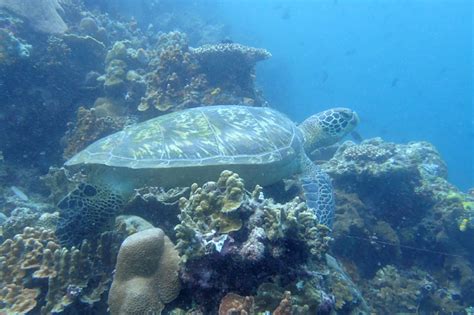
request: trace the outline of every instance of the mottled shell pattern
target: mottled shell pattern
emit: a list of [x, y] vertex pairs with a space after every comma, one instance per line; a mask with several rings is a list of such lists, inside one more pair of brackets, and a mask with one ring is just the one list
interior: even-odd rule
[[284, 115], [270, 108], [229, 105], [200, 107], [172, 113], [137, 124], [95, 142], [66, 162], [66, 165], [93, 164], [130, 168], [135, 169], [217, 165], [230, 164], [264, 164], [291, 158], [298, 154], [303, 140], [302, 133], [293, 122]]

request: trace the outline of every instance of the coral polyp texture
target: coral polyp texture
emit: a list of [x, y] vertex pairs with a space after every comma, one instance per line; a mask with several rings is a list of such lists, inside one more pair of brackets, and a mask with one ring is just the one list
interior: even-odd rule
[[139, 314], [161, 314], [165, 304], [170, 302], [176, 298], [180, 290], [180, 285], [178, 273], [179, 256], [173, 244], [160, 228], [151, 228], [136, 233], [126, 238], [120, 248], [117, 260], [116, 272], [109, 292], [108, 303], [112, 315]]

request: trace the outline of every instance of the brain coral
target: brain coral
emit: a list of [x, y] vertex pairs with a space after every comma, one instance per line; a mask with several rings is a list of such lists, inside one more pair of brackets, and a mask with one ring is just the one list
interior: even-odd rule
[[110, 291], [108, 299], [111, 314], [161, 314], [165, 303], [170, 302], [176, 298], [180, 290], [178, 271], [179, 256], [173, 244], [160, 228], [152, 228], [137, 233], [127, 237], [121, 246], [117, 259], [116, 272]]

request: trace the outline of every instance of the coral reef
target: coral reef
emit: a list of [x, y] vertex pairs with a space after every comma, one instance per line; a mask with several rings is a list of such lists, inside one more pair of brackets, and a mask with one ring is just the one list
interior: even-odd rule
[[117, 41], [108, 52], [105, 60], [106, 64], [104, 80], [104, 90], [107, 96], [119, 103], [130, 104], [137, 104], [145, 93], [146, 89], [146, 85], [143, 77], [144, 69], [148, 64], [148, 56], [146, 51], [142, 48], [135, 49], [129, 41]]
[[155, 108], [159, 111], [164, 112], [175, 106], [179, 109], [199, 105], [198, 91], [206, 86], [207, 82], [203, 76], [198, 74], [198, 65], [196, 61], [189, 52], [186, 36], [182, 33], [178, 32], [169, 32], [171, 33], [161, 35], [158, 42], [158, 46], [155, 55], [150, 61], [150, 66], [155, 69], [146, 75], [147, 87], [146, 95], [142, 99], [138, 109], [140, 111], [145, 111], [151, 108]]
[[271, 53], [264, 49], [250, 47], [234, 43], [221, 43], [223, 44], [205, 45], [199, 47], [190, 49], [191, 54], [198, 62], [210, 85], [218, 87], [224, 90], [231, 91], [237, 94], [248, 93], [244, 96], [254, 99], [253, 90], [253, 86], [254, 68], [257, 62], [271, 58]]
[[259, 49], [236, 44], [207, 45], [196, 48], [189, 48], [185, 35], [178, 32], [172, 32], [160, 36], [156, 51], [151, 53], [152, 57], [149, 65], [153, 70], [146, 75], [147, 87], [146, 93], [138, 107], [138, 111], [146, 111], [150, 108], [154, 108], [161, 112], [183, 109], [203, 104], [207, 105], [218, 104], [233, 104], [262, 105], [264, 102], [262, 98], [256, 91], [254, 85], [254, 67], [256, 62], [271, 57], [270, 53], [263, 49]]
[[[276, 204], [272, 201], [263, 197], [262, 188], [257, 186], [251, 195], [245, 191], [243, 181], [237, 174], [224, 170], [217, 182], [209, 182], [200, 187], [195, 184], [191, 187], [190, 198], [180, 198], [180, 222], [176, 227], [177, 248], [181, 255], [182, 267], [180, 271], [184, 294], [192, 294], [193, 299], [204, 313], [217, 311], [217, 304], [226, 292], [255, 297], [258, 311], [273, 310], [278, 308], [284, 290], [291, 291], [297, 301], [291, 308], [316, 311], [321, 304], [326, 305], [322, 298], [338, 283], [343, 283], [344, 287], [354, 287], [344, 276], [340, 275], [342, 269], [333, 271], [340, 277], [332, 276], [326, 256], [330, 239], [327, 227], [317, 224], [317, 219], [312, 211], [307, 209], [306, 205], [297, 198], [285, 204]], [[346, 299], [350, 296], [353, 303], [346, 304], [347, 310], [356, 308], [361, 302], [360, 294], [355, 289], [337, 298]], [[265, 288], [277, 287], [278, 294], [270, 294], [263, 288], [259, 294], [255, 289], [270, 280], [274, 283]], [[262, 298], [269, 295], [277, 297], [273, 302]], [[280, 307], [283, 315], [287, 306]]]
[[13, 238], [17, 234], [21, 233], [24, 229], [24, 228], [29, 226], [33, 226], [40, 217], [41, 213], [30, 208], [24, 207], [18, 207], [13, 210], [10, 214], [6, 221], [2, 224], [3, 228], [3, 236], [7, 238]]
[[32, 28], [39, 32], [55, 34], [53, 33], [63, 33], [68, 29], [66, 24], [58, 12], [62, 12], [62, 8], [58, 0], [44, 0], [40, 1], [34, 0], [0, 0], [0, 8], [4, 8], [24, 18], [28, 21]]
[[387, 265], [377, 271], [375, 276], [366, 286], [367, 297], [372, 301], [374, 311], [385, 313], [430, 313], [434, 308], [445, 312], [463, 313], [464, 307], [457, 302], [460, 294], [456, 288], [444, 288], [438, 283], [427, 273], [415, 268], [407, 271], [400, 271], [395, 267], [391, 265]]
[[144, 314], [148, 313], [161, 314], [165, 304], [170, 302], [176, 298], [180, 290], [178, 271], [179, 256], [173, 244], [160, 228], [151, 228], [136, 233], [126, 238], [120, 248], [117, 260], [116, 272], [110, 290], [108, 300], [111, 314]]
[[79, 107], [77, 114], [77, 121], [75, 125], [70, 124], [69, 131], [65, 134], [63, 141], [67, 144], [62, 155], [66, 158], [70, 158], [76, 153], [80, 151], [93, 142], [98, 139], [113, 133], [122, 129], [126, 123], [125, 118], [119, 116], [115, 117], [111, 115], [104, 116], [102, 117], [98, 115], [96, 109], [87, 109], [83, 107]]
[[20, 60], [25, 59], [30, 57], [32, 46], [22, 39], [17, 38], [12, 32], [6, 29], [0, 29], [0, 66], [11, 65]]
[[[459, 191], [446, 180], [447, 174], [446, 166], [439, 154], [431, 144], [424, 142], [413, 142], [406, 144], [397, 144], [385, 142], [379, 138], [364, 141], [358, 145], [346, 141], [337, 151], [333, 158], [321, 166], [333, 177], [336, 190], [336, 216], [333, 236], [335, 241], [331, 249], [348, 265], [352, 275], [362, 285], [370, 279], [372, 286], [365, 286], [369, 301], [377, 312], [384, 313], [404, 310], [408, 312], [422, 308], [428, 312], [443, 311], [447, 309], [460, 309], [474, 303], [471, 283], [473, 279], [472, 263], [474, 246], [470, 240], [474, 235], [470, 223], [473, 217], [473, 212], [470, 206], [472, 200], [470, 196]], [[424, 279], [412, 276], [422, 274], [426, 270], [433, 275], [431, 281], [439, 287], [442, 282], [445, 289], [459, 288], [457, 295], [447, 295], [441, 300], [431, 295], [414, 300], [413, 293], [406, 293], [407, 297], [391, 294], [390, 290], [403, 292], [419, 290]], [[384, 282], [384, 288], [392, 282], [394, 288], [382, 290], [386, 296], [376, 296], [370, 293], [376, 281], [385, 272], [397, 274]], [[401, 288], [396, 288], [399, 283], [406, 273], [412, 284], [403, 284]], [[389, 265], [394, 266], [384, 271], [380, 268]], [[417, 266], [418, 271], [409, 271], [412, 266]], [[404, 301], [402, 305], [396, 305], [397, 301]], [[387, 308], [381, 306], [385, 303]]]
[[110, 282], [110, 274], [114, 268], [116, 255], [121, 239], [112, 233], [102, 234], [97, 240], [97, 245], [93, 248], [90, 243], [84, 242], [80, 248], [61, 248], [53, 232], [49, 230], [30, 228], [25, 228], [24, 233], [16, 235], [13, 239], [7, 239], [0, 247], [0, 284], [3, 288], [0, 292], [0, 297], [3, 302], [0, 306], [0, 312], [23, 314], [31, 311], [42, 314], [61, 313], [74, 304], [79, 310], [82, 305], [89, 308], [101, 300], [101, 296], [107, 289]]

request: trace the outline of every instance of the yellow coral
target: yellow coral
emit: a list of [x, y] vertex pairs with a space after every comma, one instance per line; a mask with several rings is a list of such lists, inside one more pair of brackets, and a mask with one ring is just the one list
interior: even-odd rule
[[462, 204], [465, 211], [474, 211], [474, 202], [472, 201], [462, 201]]
[[459, 226], [459, 230], [463, 232], [466, 231], [469, 225], [469, 222], [470, 220], [466, 218], [464, 218], [461, 222]]

